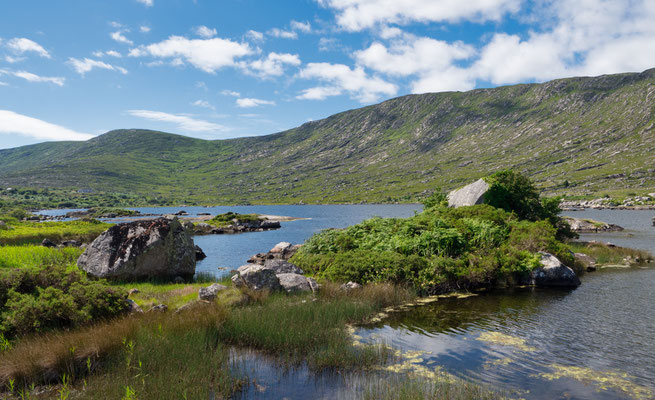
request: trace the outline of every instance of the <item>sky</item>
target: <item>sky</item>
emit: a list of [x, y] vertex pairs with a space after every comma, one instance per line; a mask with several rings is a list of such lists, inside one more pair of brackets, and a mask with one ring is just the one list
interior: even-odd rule
[[152, 129], [212, 140], [274, 133], [340, 112], [412, 93], [460, 91], [511, 84], [541, 82], [564, 77], [641, 71], [655, 67], [655, 0], [267, 0], [44, 0], [0, 1], [0, 149], [56, 140], [86, 140], [114, 129], [135, 128]]

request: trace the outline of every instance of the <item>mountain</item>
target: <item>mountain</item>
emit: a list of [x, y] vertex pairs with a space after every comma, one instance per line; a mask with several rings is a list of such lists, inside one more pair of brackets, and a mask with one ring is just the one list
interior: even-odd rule
[[561, 79], [541, 84], [525, 84], [464, 92], [433, 93], [400, 97], [375, 105], [348, 111], [286, 131], [266, 136], [210, 141], [147, 130], [115, 130], [85, 142], [64, 142], [44, 143], [0, 151], [0, 185], [11, 186], [81, 189], [174, 199], [180, 201], [215, 204], [252, 202], [259, 203], [334, 202], [409, 200], [438, 186], [450, 189], [501, 169], [514, 168], [532, 177], [545, 192], [584, 196], [655, 191], [655, 68], [646, 72]]

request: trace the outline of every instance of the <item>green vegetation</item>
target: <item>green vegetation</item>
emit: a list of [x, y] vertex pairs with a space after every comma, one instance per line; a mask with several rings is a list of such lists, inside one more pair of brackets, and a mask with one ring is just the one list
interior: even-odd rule
[[74, 247], [58, 248], [51, 248], [35, 245], [27, 245], [23, 246], [4, 246], [0, 247], [0, 272], [4, 269], [33, 268], [39, 268], [45, 266], [62, 266], [72, 268], [76, 268], [76, 261], [83, 251], [82, 249]]
[[96, 220], [74, 220], [76, 221], [54, 222], [45, 222], [17, 221], [13, 223], [7, 223], [12, 229], [4, 230], [0, 230], [0, 245], [10, 245], [37, 244], [41, 243], [44, 239], [48, 239], [56, 243], [66, 240], [77, 240], [83, 242], [90, 242], [111, 226]]
[[223, 214], [220, 214], [211, 219], [205, 222], [216, 227], [225, 227], [237, 223], [237, 224], [258, 221], [260, 216], [257, 214], [241, 214], [232, 212], [228, 212]]
[[145, 130], [116, 130], [86, 142], [47, 143], [0, 151], [0, 201], [29, 208], [100, 206], [116, 207], [183, 204], [267, 204], [381, 202], [409, 202], [421, 200], [435, 186], [450, 190], [480, 178], [483, 171], [497, 171], [511, 167], [532, 178], [537, 188], [545, 193], [575, 199], [610, 194], [614, 197], [655, 192], [655, 177], [652, 173], [652, 152], [647, 144], [655, 142], [652, 103], [648, 98], [655, 76], [655, 69], [639, 74], [623, 74], [593, 78], [569, 78], [541, 84], [518, 85], [465, 92], [433, 93], [400, 97], [383, 103], [345, 112], [274, 135], [214, 141], [209, 141]]
[[586, 254], [592, 257], [598, 265], [610, 264], [641, 263], [653, 260], [653, 256], [645, 251], [617, 246], [610, 247], [607, 244], [595, 242], [573, 242], [568, 245], [573, 252]]
[[544, 220], [535, 222], [518, 219], [515, 214], [486, 205], [453, 209], [439, 206], [427, 209], [419, 215], [405, 219], [391, 219], [374, 218], [342, 230], [327, 230], [312, 236], [291, 260], [301, 268], [322, 278], [339, 281], [408, 283], [423, 293], [438, 293], [459, 289], [473, 289], [501, 283], [511, 283], [516, 282], [539, 264], [538, 250], [552, 253], [569, 266], [576, 267], [566, 245], [556, 239], [557, 231], [549, 222]]
[[114, 207], [101, 207], [99, 208], [92, 208], [88, 209], [89, 217], [94, 218], [106, 218], [112, 216], [120, 217], [127, 216], [132, 216], [140, 214], [138, 211], [120, 208]]
[[481, 400], [502, 399], [506, 397], [472, 383], [462, 381], [445, 374], [436, 379], [419, 376], [386, 376], [367, 382], [362, 398], [366, 400], [440, 400], [444, 399], [455, 400]]
[[[0, 334], [7, 338], [55, 329], [79, 326], [90, 322], [112, 317], [125, 313], [129, 307], [122, 290], [110, 287], [101, 281], [89, 281], [82, 272], [55, 263], [38, 267], [14, 269], [0, 273]], [[62, 258], [66, 259], [70, 252], [66, 252]]]

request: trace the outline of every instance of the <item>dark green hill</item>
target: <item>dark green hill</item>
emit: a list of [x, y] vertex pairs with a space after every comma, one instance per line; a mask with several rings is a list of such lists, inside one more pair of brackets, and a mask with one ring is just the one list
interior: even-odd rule
[[587, 78], [560, 79], [542, 84], [528, 84], [478, 90], [403, 96], [375, 105], [345, 112], [274, 135], [216, 141], [207, 141], [147, 130], [115, 130], [85, 142], [47, 143], [0, 151], [0, 185], [9, 186], [65, 188], [165, 197], [177, 201], [204, 203], [274, 203], [409, 200], [437, 186], [450, 189], [500, 169], [515, 168], [528, 175], [546, 192], [585, 196], [613, 193], [655, 192], [655, 73], [655, 69], [638, 74], [624, 74]]

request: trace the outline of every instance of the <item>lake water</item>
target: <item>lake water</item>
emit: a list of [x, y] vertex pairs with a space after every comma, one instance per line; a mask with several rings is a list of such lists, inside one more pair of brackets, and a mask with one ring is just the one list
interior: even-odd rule
[[[412, 351], [416, 356], [409, 367], [430, 371], [443, 369], [446, 373], [508, 392], [513, 397], [529, 399], [654, 399], [655, 394], [655, 270], [646, 265], [638, 267], [603, 269], [583, 275], [581, 286], [574, 290], [517, 289], [512, 291], [496, 291], [462, 299], [444, 298], [429, 305], [415, 307], [412, 311], [394, 314], [380, 323], [360, 328], [356, 333], [366, 342], [385, 342], [407, 354]], [[267, 250], [280, 241], [300, 243], [320, 229], [344, 227], [373, 216], [410, 216], [421, 207], [416, 205], [371, 205], [307, 206], [198, 207], [183, 208], [192, 215], [200, 212], [221, 213], [229, 211], [292, 216], [312, 219], [284, 222], [279, 230], [231, 235], [198, 236], [194, 239], [210, 257], [198, 264], [198, 271], [214, 273], [221, 267], [230, 270], [243, 264], [250, 255]], [[243, 394], [247, 398], [273, 399], [285, 397], [290, 399], [350, 397], [343, 390], [348, 384], [343, 376], [312, 376], [304, 367], [283, 373], [272, 363], [266, 362], [260, 357], [252, 356], [242, 360], [246, 373], [258, 383]], [[580, 239], [602, 241], [655, 252], [655, 229], [651, 221], [655, 211], [589, 210], [578, 212], [565, 212], [570, 216], [590, 218], [623, 226], [627, 230], [614, 233], [585, 235]], [[142, 212], [171, 213], [181, 209], [141, 208]]]

